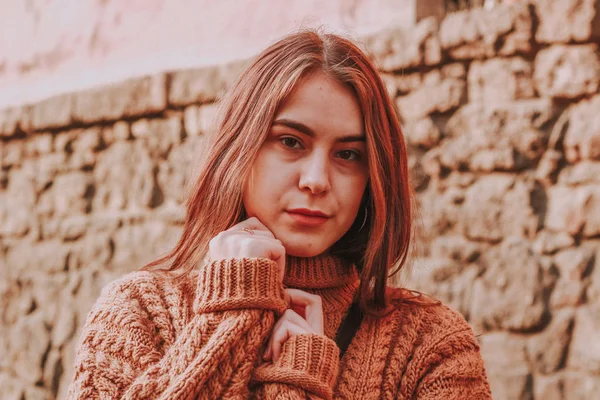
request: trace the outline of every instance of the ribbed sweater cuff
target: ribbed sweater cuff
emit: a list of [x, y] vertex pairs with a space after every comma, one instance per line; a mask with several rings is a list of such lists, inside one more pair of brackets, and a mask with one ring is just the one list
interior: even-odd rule
[[303, 334], [290, 337], [284, 344], [280, 357], [272, 364], [263, 364], [254, 371], [253, 380], [264, 383], [282, 383], [296, 386], [326, 399], [331, 399], [333, 394], [333, 387], [337, 378], [339, 366], [339, 349], [334, 341], [323, 335], [311, 334]]
[[202, 313], [240, 309], [265, 309], [272, 310], [281, 315], [287, 308], [284, 299], [284, 289], [278, 277], [278, 266], [274, 261], [264, 258], [237, 258], [231, 259], [216, 260], [199, 269], [197, 294], [193, 310], [198, 313]]

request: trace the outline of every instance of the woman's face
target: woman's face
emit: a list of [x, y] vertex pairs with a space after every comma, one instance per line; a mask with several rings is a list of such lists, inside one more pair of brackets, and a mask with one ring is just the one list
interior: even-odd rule
[[312, 257], [325, 252], [348, 231], [356, 217], [369, 178], [365, 136], [361, 109], [352, 91], [321, 71], [310, 74], [302, 79], [293, 93], [281, 106], [275, 118], [268, 137], [259, 152], [243, 191], [243, 202], [248, 217], [257, 217], [285, 246], [287, 254], [300, 257]]

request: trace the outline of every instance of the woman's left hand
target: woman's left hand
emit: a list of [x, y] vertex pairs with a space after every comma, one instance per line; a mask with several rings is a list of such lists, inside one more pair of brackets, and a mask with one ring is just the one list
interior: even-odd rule
[[312, 294], [296, 289], [285, 289], [285, 293], [286, 301], [290, 306], [279, 319], [275, 325], [264, 356], [265, 360], [273, 359], [274, 362], [279, 358], [283, 345], [291, 336], [301, 334], [311, 333], [323, 335], [324, 331], [323, 313], [321, 297], [317, 295]]

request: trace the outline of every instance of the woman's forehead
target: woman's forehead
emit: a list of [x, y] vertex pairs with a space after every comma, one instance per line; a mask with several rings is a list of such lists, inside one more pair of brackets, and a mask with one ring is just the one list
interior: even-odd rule
[[360, 106], [352, 90], [335, 80], [325, 73], [314, 73], [300, 81], [297, 87], [283, 104], [275, 117], [275, 121], [292, 121], [303, 125], [315, 133], [331, 132], [337, 135], [346, 135], [357, 136], [363, 134], [363, 118]]

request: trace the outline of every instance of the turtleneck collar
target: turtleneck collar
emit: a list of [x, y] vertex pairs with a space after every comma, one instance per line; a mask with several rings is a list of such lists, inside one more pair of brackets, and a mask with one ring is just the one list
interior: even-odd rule
[[308, 258], [297, 257], [288, 255], [286, 258], [286, 270], [284, 280], [284, 285], [301, 289], [320, 289], [340, 287], [357, 281], [359, 277], [354, 265], [349, 263], [339, 256], [325, 255], [320, 255]]

